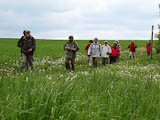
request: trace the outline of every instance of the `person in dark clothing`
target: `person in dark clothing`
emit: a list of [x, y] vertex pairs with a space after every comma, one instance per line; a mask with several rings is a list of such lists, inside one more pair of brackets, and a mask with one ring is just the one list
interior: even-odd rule
[[65, 61], [66, 69], [70, 71], [70, 63], [69, 63], [71, 60], [71, 66], [72, 66], [71, 70], [74, 71], [75, 69], [75, 64], [76, 52], [79, 51], [79, 48], [77, 44], [74, 40], [74, 37], [73, 36], [69, 36], [69, 41], [65, 43], [64, 48], [64, 49], [66, 52], [66, 56]]
[[26, 30], [22, 33], [25, 35], [21, 37], [17, 44], [18, 47], [21, 48], [22, 65], [22, 71], [25, 71], [23, 70], [28, 69], [28, 66], [30, 66], [33, 71], [33, 57], [36, 46], [36, 42], [34, 38], [35, 37], [32, 37], [29, 30]]

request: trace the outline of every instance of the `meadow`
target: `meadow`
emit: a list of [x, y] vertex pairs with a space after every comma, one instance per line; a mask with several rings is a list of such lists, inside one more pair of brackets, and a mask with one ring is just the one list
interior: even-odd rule
[[[37, 46], [35, 54], [34, 64], [35, 68], [34, 71], [28, 71], [23, 73], [20, 71], [21, 63], [20, 49], [17, 46], [18, 39], [0, 39], [0, 120], [160, 120], [160, 55], [156, 54], [155, 49], [153, 52], [153, 60], [151, 61], [149, 56], [147, 56], [145, 48], [147, 41], [135, 41], [138, 47], [136, 53], [136, 57], [133, 61], [129, 59], [129, 55], [128, 46], [131, 41], [120, 41], [121, 51], [121, 55], [119, 61], [115, 64], [104, 66], [101, 63], [101, 59], [99, 59], [99, 65], [97, 69], [95, 69], [87, 64], [87, 58], [84, 49], [88, 42], [89, 41], [83, 41], [77, 40], [80, 50], [77, 55], [75, 72], [69, 72], [65, 70], [64, 64], [65, 52], [63, 48], [65, 40], [58, 41], [58, 40], [53, 41], [47, 40], [37, 40], [36, 42]], [[99, 42], [103, 45], [103, 40]], [[108, 41], [112, 44], [114, 41]]]

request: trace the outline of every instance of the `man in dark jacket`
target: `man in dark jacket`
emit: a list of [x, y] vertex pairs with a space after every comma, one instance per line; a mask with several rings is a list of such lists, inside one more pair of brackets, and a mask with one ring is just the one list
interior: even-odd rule
[[36, 42], [34, 38], [35, 37], [32, 37], [29, 30], [26, 30], [23, 32], [24, 36], [22, 36], [20, 40], [19, 40], [17, 44], [19, 48], [21, 48], [22, 63], [22, 71], [24, 71], [27, 67], [28, 69], [28, 65], [30, 66], [33, 71], [33, 57], [36, 46]]
[[78, 45], [77, 44], [74, 40], [74, 37], [73, 36], [69, 36], [69, 40], [66, 44], [65, 42], [64, 49], [66, 52], [66, 56], [65, 61], [66, 69], [69, 70], [70, 70], [70, 63], [69, 63], [71, 60], [72, 71], [74, 71], [75, 67], [75, 63], [76, 53], [79, 49]]

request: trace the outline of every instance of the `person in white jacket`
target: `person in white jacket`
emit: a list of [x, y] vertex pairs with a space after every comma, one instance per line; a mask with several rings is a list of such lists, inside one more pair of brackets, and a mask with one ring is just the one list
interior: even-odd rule
[[89, 48], [88, 53], [88, 55], [91, 55], [93, 64], [93, 67], [97, 68], [98, 64], [98, 59], [101, 55], [101, 44], [98, 43], [98, 38], [95, 38], [94, 40], [94, 44], [93, 42]]
[[108, 64], [108, 60], [110, 55], [112, 52], [111, 48], [108, 43], [108, 41], [104, 41], [104, 45], [101, 46], [101, 51], [102, 55], [101, 53], [102, 59], [102, 63], [105, 67], [106, 64]]

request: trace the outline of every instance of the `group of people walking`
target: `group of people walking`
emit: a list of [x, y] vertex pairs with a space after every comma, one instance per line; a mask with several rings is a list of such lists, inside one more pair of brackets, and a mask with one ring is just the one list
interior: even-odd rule
[[103, 65], [107, 65], [109, 61], [109, 57], [110, 59], [110, 63], [115, 63], [117, 60], [120, 54], [120, 47], [118, 43], [118, 41], [115, 41], [113, 46], [110, 45], [108, 41], [104, 41], [104, 45], [102, 45], [98, 42], [98, 38], [95, 38], [93, 42], [92, 40], [88, 41], [91, 42], [86, 46], [85, 51], [87, 51], [88, 61], [89, 64], [91, 64], [91, 60], [92, 60], [93, 66], [94, 67], [96, 68], [98, 65], [98, 58], [101, 57], [102, 57], [102, 63]]
[[[104, 41], [104, 44], [102, 45], [98, 42], [98, 38], [93, 39], [95, 40], [90, 40], [88, 45], [85, 48], [86, 53], [87, 51], [88, 61], [89, 65], [93, 64], [93, 67], [97, 68], [98, 66], [98, 60], [101, 56], [102, 60], [102, 63], [105, 67], [110, 61], [110, 64], [116, 63], [120, 56], [120, 46], [118, 40], [114, 41], [113, 45], [109, 45], [111, 44], [107, 41]], [[33, 71], [33, 57], [36, 47], [36, 42], [34, 38], [29, 30], [24, 30], [23, 35], [20, 39], [17, 44], [18, 47], [21, 48], [22, 66], [22, 71], [27, 70], [29, 65]], [[69, 36], [69, 40], [65, 43], [64, 48], [65, 52], [66, 50], [65, 65], [66, 69], [70, 71], [74, 71], [75, 69], [75, 62], [76, 54], [79, 50], [78, 44], [74, 41], [74, 37], [73, 36]], [[133, 40], [129, 46], [128, 46], [130, 53], [130, 59], [134, 58], [137, 46], [136, 45]], [[146, 46], [148, 56], [149, 54], [150, 56], [151, 48], [151, 42], [150, 40]], [[92, 64], [91, 62], [92, 60]]]

